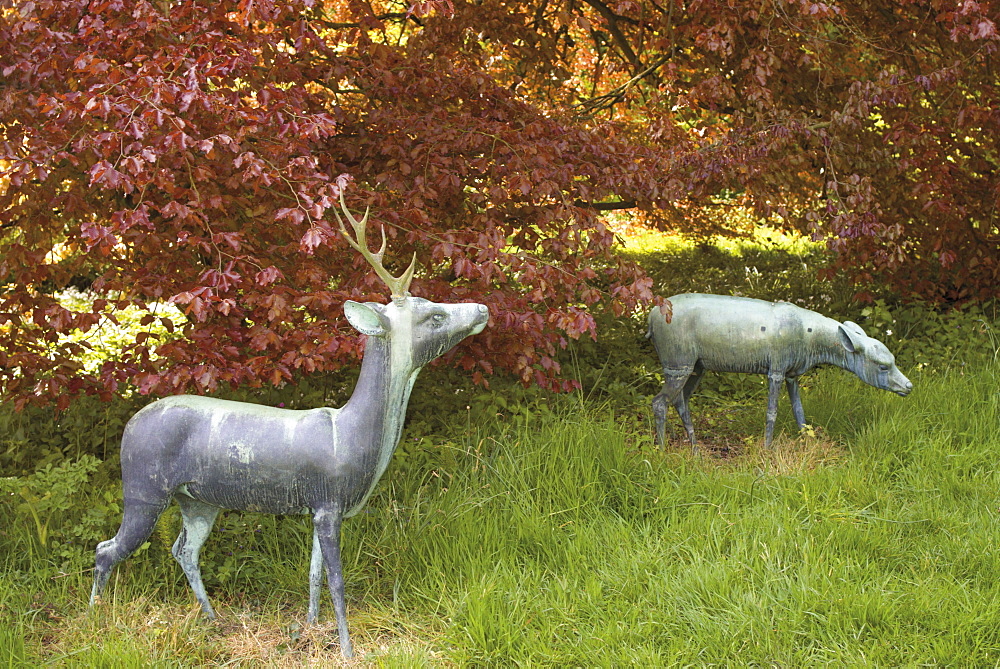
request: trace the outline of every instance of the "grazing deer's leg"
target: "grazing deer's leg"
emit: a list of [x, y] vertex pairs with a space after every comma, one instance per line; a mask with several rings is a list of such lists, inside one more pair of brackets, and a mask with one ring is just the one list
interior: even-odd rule
[[310, 595], [307, 619], [307, 624], [312, 624], [316, 623], [318, 619], [322, 585], [324, 572], [323, 557], [317, 530], [314, 525], [312, 551], [310, 564], [309, 587], [309, 591]]
[[683, 414], [679, 411], [694, 452], [698, 453], [698, 448], [695, 440], [692, 420], [690, 416], [689, 401], [700, 382], [704, 373], [704, 368], [699, 361], [695, 366], [691, 375], [685, 383], [681, 393], [681, 397], [683, 405]]
[[694, 393], [702, 378], [704, 373], [704, 366], [699, 362], [694, 367], [690, 377], [688, 379], [684, 385], [683, 390], [683, 397], [685, 404], [689, 402], [690, 398]]
[[652, 411], [654, 416], [655, 424], [654, 440], [657, 445], [665, 446], [665, 432], [668, 400], [665, 389], [655, 396], [652, 401]]
[[342, 512], [338, 506], [331, 509], [318, 509], [314, 515], [314, 529], [320, 545], [324, 563], [326, 567], [329, 588], [334, 604], [342, 653], [345, 658], [353, 657], [353, 650], [349, 639], [340, 551], [340, 533], [342, 518]]
[[697, 445], [686, 395], [685, 388], [694, 371], [694, 365], [686, 367], [674, 369], [664, 369], [665, 380], [664, 391], [667, 395], [670, 402], [675, 408], [680, 418], [692, 446]]
[[693, 372], [693, 367], [664, 369], [664, 385], [662, 390], [653, 400], [653, 411], [656, 419], [657, 437], [663, 444], [666, 416], [666, 403], [673, 405], [681, 419], [691, 443], [695, 443], [694, 433], [684, 393], [684, 387]]
[[172, 548], [172, 554], [180, 564], [197, 599], [207, 617], [215, 619], [215, 613], [208, 599], [201, 576], [199, 562], [200, 550], [212, 528], [221, 508], [216, 506], [200, 502], [184, 494], [176, 494], [175, 498], [180, 506], [183, 523], [182, 528]]
[[681, 396], [679, 403], [675, 404], [679, 416], [683, 424], [689, 440], [693, 448], [697, 451], [697, 444], [694, 432], [693, 425], [690, 413], [688, 402]]
[[667, 403], [674, 406], [683, 424], [690, 442], [697, 452], [695, 437], [689, 409], [688, 401], [700, 382], [704, 369], [700, 362], [688, 367], [664, 369], [664, 386], [660, 393], [652, 399], [652, 408], [656, 425], [655, 439], [658, 444], [665, 444], [665, 430], [667, 410]]
[[692, 444], [694, 443], [694, 427], [688, 427], [691, 421], [690, 413], [685, 421], [684, 416], [687, 411], [687, 403], [684, 398], [684, 385], [690, 372], [680, 374], [673, 372], [663, 371], [663, 388], [657, 396], [653, 398], [653, 416], [656, 420], [656, 443], [666, 445], [667, 405], [673, 405], [684, 424], [685, 429]]
[[90, 602], [91, 606], [101, 594], [115, 565], [133, 553], [150, 535], [157, 520], [169, 501], [168, 497], [161, 503], [149, 503], [127, 498], [124, 503], [123, 521], [117, 533], [112, 539], [99, 543], [96, 549], [95, 574]]
[[800, 429], [804, 429], [807, 425], [801, 401], [799, 384], [797, 378], [786, 378], [786, 386], [790, 400], [794, 417]]
[[766, 416], [765, 447], [770, 447], [772, 439], [778, 411], [778, 403], [782, 384], [785, 376], [781, 373], [768, 373], [769, 390], [768, 395], [768, 403]]

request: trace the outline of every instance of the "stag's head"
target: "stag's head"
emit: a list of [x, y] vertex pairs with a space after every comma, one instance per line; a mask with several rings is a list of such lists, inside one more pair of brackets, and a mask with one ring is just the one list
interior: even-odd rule
[[416, 253], [407, 269], [397, 278], [384, 267], [382, 259], [387, 245], [384, 226], [382, 230], [382, 242], [378, 252], [371, 252], [368, 247], [366, 232], [369, 209], [360, 221], [349, 211], [341, 193], [341, 204], [344, 214], [354, 231], [354, 238], [349, 234], [338, 212], [337, 217], [341, 232], [350, 245], [362, 255], [390, 290], [391, 302], [385, 305], [372, 302], [360, 303], [352, 301], [345, 302], [345, 314], [353, 327], [364, 334], [385, 339], [390, 345], [394, 362], [417, 369], [451, 349], [463, 339], [481, 332], [488, 322], [489, 314], [487, 306], [476, 303], [442, 304], [411, 296], [408, 291], [416, 267]]

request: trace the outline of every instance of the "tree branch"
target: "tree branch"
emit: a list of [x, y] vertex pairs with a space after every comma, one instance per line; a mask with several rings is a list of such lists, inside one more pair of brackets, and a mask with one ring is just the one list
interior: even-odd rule
[[630, 64], [637, 70], [642, 66], [641, 62], [638, 57], [632, 49], [627, 39], [618, 26], [619, 20], [628, 20], [627, 18], [617, 15], [605, 4], [596, 0], [582, 0], [587, 4], [599, 12], [608, 24], [608, 29], [614, 40]]
[[637, 202], [633, 200], [629, 200], [613, 202], [587, 202], [579, 199], [574, 201], [574, 206], [592, 209], [598, 211], [611, 211], [631, 209], [638, 207]]
[[581, 115], [591, 115], [596, 111], [608, 108], [619, 102], [624, 98], [624, 94], [646, 76], [670, 60], [670, 55], [665, 55], [656, 60], [653, 64], [637, 74], [628, 81], [606, 93], [581, 102], [576, 105], [581, 111]]
[[[408, 19], [422, 27], [423, 25], [419, 18], [412, 14], [399, 12], [387, 13], [371, 17], [379, 21], [404, 21]], [[359, 28], [364, 25], [360, 22], [333, 22], [322, 19], [312, 19], [311, 22], [316, 23], [326, 28], [337, 30], [353, 28]]]

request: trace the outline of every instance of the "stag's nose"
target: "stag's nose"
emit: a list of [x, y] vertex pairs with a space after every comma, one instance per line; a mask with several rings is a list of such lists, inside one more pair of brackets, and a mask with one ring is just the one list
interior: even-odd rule
[[484, 330], [489, 320], [489, 308], [482, 304], [477, 304], [477, 314], [473, 328], [469, 335], [478, 334]]

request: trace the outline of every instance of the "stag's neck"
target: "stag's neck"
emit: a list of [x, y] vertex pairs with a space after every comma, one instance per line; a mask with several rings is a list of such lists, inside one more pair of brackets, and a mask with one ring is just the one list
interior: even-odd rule
[[399, 441], [412, 387], [421, 368], [413, 365], [408, 355], [408, 347], [399, 346], [393, 347], [388, 339], [380, 337], [368, 337], [358, 383], [351, 398], [340, 411], [337, 424], [349, 427], [356, 442], [351, 446], [368, 457], [375, 456], [376, 467], [372, 488], [383, 474]]

